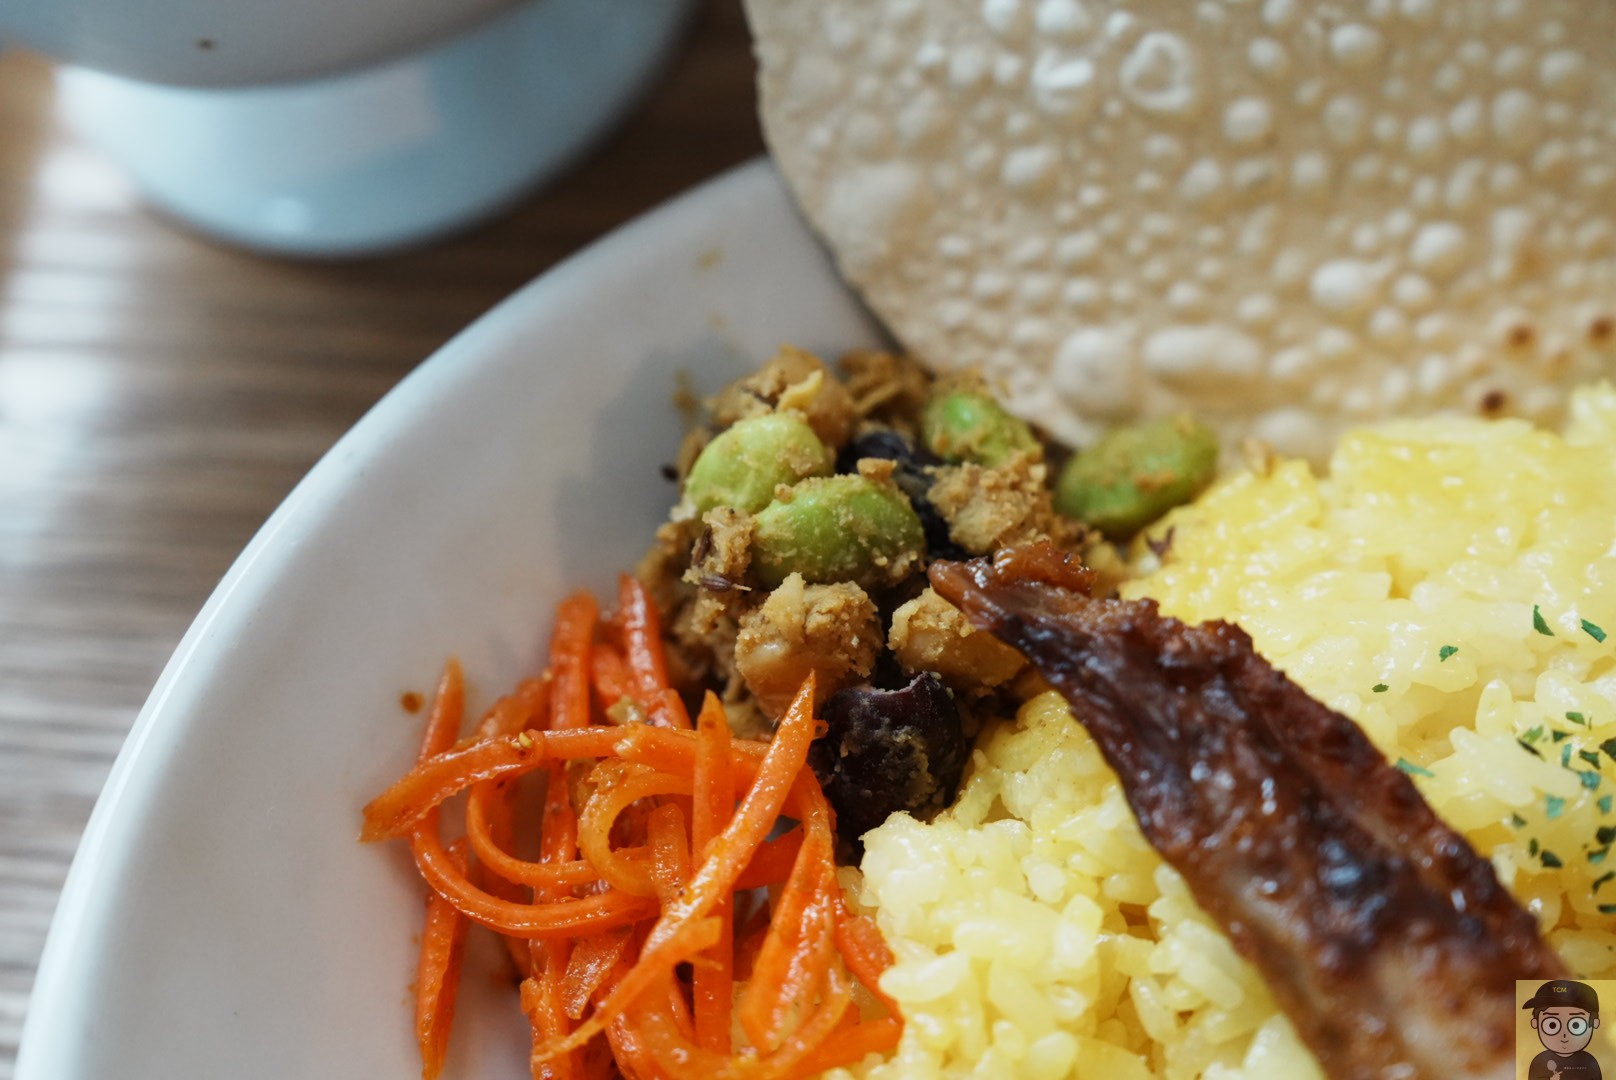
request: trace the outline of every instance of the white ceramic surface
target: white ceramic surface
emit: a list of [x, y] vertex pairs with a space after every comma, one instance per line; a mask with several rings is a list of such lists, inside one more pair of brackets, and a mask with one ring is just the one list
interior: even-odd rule
[[[602, 592], [640, 553], [674, 493], [658, 470], [675, 452], [683, 424], [672, 403], [682, 372], [704, 393], [756, 365], [784, 340], [829, 352], [875, 340], [876, 330], [833, 273], [768, 166], [756, 163], [710, 184], [613, 236], [527, 287], [446, 346], [389, 394], [308, 476], [238, 559], [179, 646], [121, 753], [76, 858], [48, 940], [22, 1042], [17, 1080], [305, 1080], [418, 1076], [407, 995], [422, 895], [402, 847], [363, 848], [355, 840], [362, 805], [408, 765], [420, 723], [397, 704], [402, 690], [427, 690], [448, 653], [462, 657], [480, 703], [536, 664], [556, 599], [580, 585]], [[509, 989], [494, 985], [491, 964], [468, 978], [450, 1078], [526, 1077], [523, 1027]]]
[[243, 85], [311, 77], [350, 69], [409, 51], [465, 29], [512, 5], [516, 0], [237, 0], [0, 0], [0, 40], [23, 44], [57, 58], [131, 78], [180, 85]]
[[[263, 251], [304, 256], [351, 256], [422, 242], [489, 215], [567, 166], [634, 104], [675, 44], [692, 0], [532, 0], [467, 33], [414, 55], [351, 73], [287, 84], [221, 89], [192, 89], [145, 82], [73, 67], [60, 76], [61, 104], [69, 124], [126, 170], [145, 197], [174, 217], [225, 241]], [[260, 5], [268, 23], [279, 23], [274, 5]]]

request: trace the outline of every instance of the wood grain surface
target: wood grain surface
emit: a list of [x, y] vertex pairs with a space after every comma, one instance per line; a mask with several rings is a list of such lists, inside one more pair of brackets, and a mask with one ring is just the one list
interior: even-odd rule
[[161, 667], [217, 581], [268, 514], [328, 447], [402, 376], [487, 308], [560, 259], [628, 218], [762, 149], [753, 110], [752, 61], [737, 0], [710, 0], [651, 99], [568, 177], [470, 234], [418, 252], [332, 265], [269, 260], [229, 250], [185, 233], [143, 208], [113, 168], [70, 137], [54, 112], [50, 67], [22, 53], [0, 55], [0, 1080], [12, 1077], [20, 1027], [43, 939], [74, 848], [115, 755]]

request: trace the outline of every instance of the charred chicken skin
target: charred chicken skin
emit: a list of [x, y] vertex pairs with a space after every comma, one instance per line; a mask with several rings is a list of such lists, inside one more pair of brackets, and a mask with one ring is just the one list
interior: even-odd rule
[[1388, 763], [1353, 721], [1318, 702], [1257, 654], [1247, 633], [1224, 621], [1191, 626], [1160, 615], [1154, 602], [1094, 599], [1091, 573], [1046, 544], [969, 562], [936, 563], [929, 569], [933, 586], [978, 626], [1021, 651], [1068, 701], [1116, 773], [1147, 840], [1186, 880], [1196, 898], [1258, 970], [1328, 1075], [1337, 1080], [1505, 1080], [1512, 1077], [1515, 979], [1552, 979], [1567, 973], [1530, 916], [1499, 883], [1489, 862], [1435, 815], [1405, 774]]

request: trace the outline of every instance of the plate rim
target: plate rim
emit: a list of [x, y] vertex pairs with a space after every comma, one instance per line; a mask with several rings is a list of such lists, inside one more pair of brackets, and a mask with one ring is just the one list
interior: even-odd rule
[[272, 570], [255, 574], [258, 565], [286, 557], [297, 545], [300, 525], [318, 520], [326, 505], [363, 476], [355, 463], [383, 449], [406, 428], [423, 400], [475, 373], [497, 353], [481, 348], [483, 339], [499, 338], [552, 290], [642, 247], [651, 237], [701, 217], [710, 206], [773, 198], [796, 210], [776, 169], [764, 154], [731, 167], [622, 224], [546, 270], [483, 313], [411, 369], [328, 448], [259, 527], [204, 602], [163, 667], [116, 756], [80, 837], [53, 912], [22, 1020], [14, 1080], [61, 1080], [41, 1073], [49, 1047], [74, 1035], [68, 1025], [81, 1018], [90, 990], [72, 976], [85, 951], [77, 945], [79, 933], [108, 902], [107, 875], [117, 876], [115, 824], [125, 818], [125, 807], [163, 778], [172, 749], [162, 737], [181, 724], [188, 712], [176, 697], [195, 667], [218, 661], [233, 634], [254, 616], [255, 602], [271, 590], [279, 575]]

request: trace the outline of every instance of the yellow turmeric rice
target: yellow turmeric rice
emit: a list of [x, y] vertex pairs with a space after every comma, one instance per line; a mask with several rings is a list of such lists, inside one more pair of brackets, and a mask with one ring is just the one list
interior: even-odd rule
[[[1605, 860], [1616, 830], [1616, 389], [1604, 386], [1580, 391], [1563, 435], [1511, 420], [1436, 419], [1393, 423], [1353, 433], [1340, 444], [1324, 480], [1296, 461], [1234, 475], [1153, 530], [1172, 541], [1159, 560], [1143, 546], [1124, 595], [1156, 597], [1166, 612], [1189, 621], [1224, 618], [1244, 626], [1262, 653], [1315, 696], [1356, 720], [1390, 760], [1407, 770], [1430, 803], [1487, 856], [1579, 978], [1616, 976], [1616, 858]], [[899, 960], [883, 981], [909, 1019], [899, 1051], [856, 1072], [876, 1080], [935, 1077], [1308, 1079], [1320, 1073], [1260, 981], [1139, 834], [1115, 778], [1059, 698], [1044, 694], [981, 736], [957, 804], [928, 824], [899, 814], [868, 835], [861, 869], [844, 871], [858, 899], [874, 911]]]

